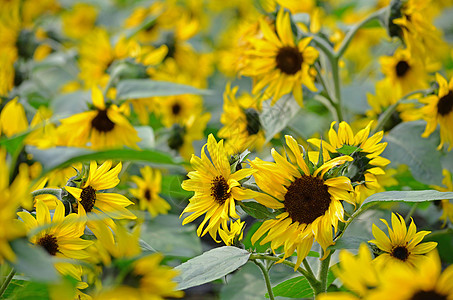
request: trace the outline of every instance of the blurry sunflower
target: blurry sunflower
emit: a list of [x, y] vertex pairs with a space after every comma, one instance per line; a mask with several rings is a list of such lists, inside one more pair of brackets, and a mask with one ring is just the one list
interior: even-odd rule
[[406, 95], [410, 92], [428, 87], [427, 80], [428, 80], [423, 60], [417, 57], [412, 56], [408, 49], [404, 49], [398, 48], [392, 56], [382, 56], [379, 60], [382, 68], [382, 72], [392, 83], [395, 90], [402, 95]]
[[137, 188], [129, 189], [130, 193], [139, 200], [139, 206], [141, 210], [148, 210], [153, 218], [159, 214], [167, 214], [171, 207], [166, 201], [159, 196], [161, 189], [161, 184], [162, 176], [160, 171], [156, 169], [153, 169], [149, 166], [145, 166], [144, 168], [140, 169], [141, 177], [136, 176], [132, 176], [131, 179], [137, 186]]
[[223, 112], [219, 121], [224, 125], [218, 132], [219, 137], [226, 139], [225, 146], [227, 153], [231, 155], [243, 152], [244, 150], [248, 149], [252, 152], [256, 147], [259, 151], [265, 142], [265, 136], [261, 124], [259, 116], [259, 109], [257, 99], [253, 98], [249, 94], [245, 93], [238, 97], [235, 97], [239, 87], [231, 88], [229, 83], [226, 87], [223, 97], [224, 99]]
[[82, 147], [89, 147], [94, 149], [113, 148], [121, 147], [125, 145], [134, 148], [138, 148], [136, 144], [140, 139], [137, 132], [117, 106], [113, 104], [107, 107], [104, 101], [104, 98], [99, 88], [95, 87], [92, 90], [92, 100], [95, 110], [79, 113], [67, 118], [60, 120], [61, 124], [57, 129], [58, 136], [60, 145]]
[[[41, 226], [50, 225], [29, 238], [30, 242], [43, 248], [50, 255], [62, 258], [77, 259], [85, 259], [89, 256], [85, 249], [91, 245], [93, 241], [84, 240], [80, 238], [84, 233], [85, 223], [84, 218], [84, 211], [77, 214], [70, 214], [65, 217], [65, 208], [63, 203], [57, 199], [56, 204], [56, 208], [54, 213], [52, 219], [48, 208], [42, 201], [37, 200], [36, 207], [36, 218], [27, 212], [18, 212], [17, 214], [24, 222], [28, 232], [29, 232]], [[81, 282], [82, 269], [80, 265], [64, 262], [56, 262], [55, 267], [60, 274], [70, 275]], [[86, 284], [80, 282], [79, 288], [87, 287]]]
[[432, 250], [437, 246], [436, 242], [419, 243], [431, 231], [424, 231], [416, 232], [416, 227], [412, 219], [408, 229], [406, 226], [404, 219], [398, 214], [392, 213], [392, 230], [385, 219], [380, 220], [388, 227], [389, 237], [380, 229], [374, 224], [372, 229], [373, 235], [375, 239], [368, 241], [374, 244], [385, 253], [379, 255], [374, 261], [382, 267], [386, 267], [393, 263], [400, 263], [402, 262], [410, 266], [416, 266], [426, 257], [422, 254], [425, 254]]
[[0, 52], [0, 65], [2, 66], [0, 69], [0, 96], [7, 96], [14, 86], [14, 77], [15, 73], [14, 64], [17, 58], [17, 55], [14, 50], [10, 49], [2, 49]]
[[23, 105], [19, 102], [17, 96], [15, 98], [9, 101], [3, 108], [0, 113], [0, 126], [2, 133], [8, 137], [10, 137], [16, 134], [23, 132], [28, 129], [28, 123], [25, 111]]
[[[252, 243], [256, 242], [268, 231], [267, 235], [260, 243], [261, 245], [271, 241], [271, 247], [274, 251], [283, 245], [285, 253], [282, 260], [290, 256], [297, 248], [297, 260], [295, 270], [299, 266], [310, 250], [314, 239], [320, 244], [324, 252], [323, 259], [327, 257], [330, 251], [326, 248], [333, 244], [333, 236], [337, 229], [339, 220], [343, 221], [344, 210], [341, 201], [353, 202], [350, 196], [352, 188], [349, 178], [342, 176], [336, 176], [330, 171], [335, 167], [353, 160], [350, 156], [342, 156], [326, 161], [317, 167], [302, 154], [301, 148], [293, 137], [286, 135], [285, 139], [289, 149], [285, 155], [281, 155], [273, 148], [271, 152], [275, 163], [263, 161], [257, 158], [249, 163], [257, 172], [253, 174], [257, 185], [261, 190], [272, 197], [266, 199], [254, 198], [260, 203], [270, 208], [284, 210], [274, 219], [266, 220], [258, 229], [251, 238]], [[285, 156], [289, 156], [289, 162]]]
[[260, 28], [263, 35], [262, 39], [252, 38], [254, 48], [245, 53], [247, 62], [246, 66], [240, 71], [240, 75], [250, 76], [255, 80], [252, 92], [256, 94], [265, 90], [263, 94], [267, 99], [272, 97], [272, 105], [283, 95], [291, 92], [297, 102], [302, 106], [303, 100], [302, 84], [311, 90], [316, 91], [313, 79], [309, 73], [310, 67], [315, 61], [318, 56], [317, 50], [309, 45], [311, 38], [305, 38], [299, 41], [296, 45], [291, 27], [289, 15], [286, 11], [280, 10], [277, 15], [276, 24], [276, 33], [265, 20], [260, 20]]
[[85, 3], [75, 3], [71, 8], [71, 9], [63, 13], [61, 18], [64, 32], [69, 38], [80, 39], [90, 33], [94, 26], [98, 13], [97, 9], [93, 6], [89, 4]]
[[[328, 134], [330, 142], [322, 141], [323, 154], [324, 158], [334, 158], [343, 155], [350, 155], [354, 160], [349, 169], [347, 175], [351, 180], [354, 185], [355, 203], [360, 204], [369, 196], [381, 187], [376, 176], [385, 174], [382, 168], [391, 162], [387, 159], [379, 156], [384, 150], [388, 143], [380, 143], [383, 136], [383, 130], [370, 137], [370, 132], [371, 122], [363, 129], [358, 132], [354, 136], [352, 128], [344, 121], [339, 124], [338, 133], [333, 127], [336, 122], [331, 122], [331, 127]], [[322, 140], [314, 138], [306, 141], [320, 148]]]
[[200, 96], [194, 95], [177, 95], [176, 96], [158, 97], [155, 101], [157, 108], [158, 114], [162, 117], [162, 122], [166, 127], [170, 127], [176, 124], [182, 124], [194, 114], [200, 114], [202, 110], [202, 100]]
[[[241, 187], [239, 181], [254, 173], [256, 170], [248, 169], [243, 169], [232, 172], [226, 151], [224, 150], [223, 140], [217, 143], [213, 135], [209, 134], [207, 143], [202, 147], [201, 154], [201, 159], [193, 154], [190, 161], [194, 170], [188, 173], [189, 179], [182, 182], [182, 189], [189, 191], [194, 191], [195, 193], [193, 197], [189, 199], [189, 204], [183, 211], [180, 217], [185, 213], [193, 213], [184, 218], [183, 225], [193, 221], [201, 215], [205, 214], [204, 219], [197, 229], [197, 236], [203, 236], [208, 232], [216, 242], [217, 232], [224, 221], [228, 221], [230, 217], [238, 219], [235, 206], [237, 201], [254, 198], [259, 193]], [[210, 155], [211, 159], [210, 161], [205, 152], [206, 146]]]
[[[69, 186], [65, 186], [64, 189], [76, 198], [76, 203], [71, 204], [74, 212], [84, 211], [89, 215], [92, 214], [96, 215], [111, 228], [115, 228], [115, 224], [111, 219], [136, 219], [135, 215], [129, 211], [126, 207], [134, 203], [121, 194], [102, 192], [117, 186], [120, 181], [118, 175], [123, 165], [119, 162], [114, 168], [110, 169], [112, 165], [112, 161], [107, 161], [98, 167], [96, 161], [91, 161], [89, 171], [88, 177], [82, 180], [79, 187]], [[98, 238], [99, 236], [98, 222], [88, 220], [87, 225]], [[104, 217], [106, 214], [108, 217]]]
[[[445, 199], [440, 202], [442, 210], [442, 214], [439, 220], [443, 220], [443, 226], [445, 226], [448, 219], [452, 224], [453, 222], [453, 204], [450, 199], [449, 201]], [[445, 187], [435, 186], [430, 186], [433, 188], [439, 191], [444, 192], [453, 192], [453, 188], [452, 175], [447, 169], [443, 169], [442, 173], [444, 177], [442, 181], [443, 186]]]
[[438, 124], [440, 125], [440, 143], [437, 150], [440, 150], [446, 142], [448, 145], [448, 152], [453, 148], [453, 77], [448, 84], [447, 79], [436, 73], [436, 79], [439, 86], [438, 95], [432, 95], [420, 100], [420, 102], [426, 104], [421, 110], [423, 119], [427, 121], [426, 127], [422, 137], [428, 137], [436, 129]]

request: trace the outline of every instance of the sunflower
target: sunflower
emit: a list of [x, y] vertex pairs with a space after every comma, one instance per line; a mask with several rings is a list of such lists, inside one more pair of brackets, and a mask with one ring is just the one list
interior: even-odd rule
[[[77, 259], [85, 259], [89, 257], [88, 253], [85, 249], [91, 245], [93, 241], [84, 240], [80, 238], [84, 233], [85, 224], [84, 215], [82, 211], [77, 214], [70, 214], [65, 217], [65, 208], [63, 203], [57, 199], [56, 204], [56, 208], [54, 213], [52, 219], [48, 208], [42, 201], [37, 200], [36, 207], [36, 218], [27, 212], [18, 212], [17, 214], [24, 222], [28, 232], [42, 226], [48, 225], [36, 234], [30, 237], [30, 242], [43, 248], [49, 254], [60, 258]], [[63, 263], [58, 262], [54, 265], [60, 274], [69, 275], [81, 281], [82, 270], [81, 266], [65, 262]], [[82, 286], [86, 287], [82, 282]]]
[[448, 151], [450, 151], [453, 147], [453, 77], [448, 84], [447, 79], [436, 73], [436, 79], [439, 86], [438, 95], [432, 95], [420, 100], [420, 102], [426, 104], [421, 110], [423, 117], [427, 122], [425, 130], [421, 137], [428, 137], [436, 128], [438, 123], [440, 126], [440, 143], [438, 147], [439, 151], [445, 143], [449, 144]]
[[219, 230], [219, 235], [224, 243], [228, 246], [229, 246], [234, 244], [236, 240], [242, 240], [243, 236], [243, 231], [245, 223], [246, 222], [243, 222], [239, 219], [235, 220], [237, 221], [230, 220], [229, 224], [230, 228], [228, 228], [228, 223], [229, 222], [225, 221], [221, 224], [221, 228]]
[[426, 71], [424, 65], [423, 60], [412, 56], [408, 49], [404, 49], [398, 48], [392, 56], [382, 56], [379, 60], [382, 68], [382, 72], [392, 83], [395, 90], [402, 95], [405, 95], [410, 92], [428, 87]]
[[153, 218], [159, 214], [167, 214], [171, 207], [166, 201], [159, 196], [161, 189], [161, 184], [162, 176], [160, 171], [156, 169], [152, 169], [150, 166], [146, 166], [140, 170], [142, 177], [132, 176], [131, 179], [138, 187], [134, 189], [129, 189], [130, 193], [139, 200], [139, 206], [141, 210], [147, 209]]
[[296, 45], [291, 27], [289, 14], [281, 10], [277, 13], [276, 26], [276, 32], [263, 20], [260, 21], [260, 28], [263, 35], [262, 39], [251, 38], [254, 46], [253, 49], [247, 51], [246, 55], [248, 62], [244, 69], [240, 71], [240, 75], [251, 76], [255, 81], [252, 92], [256, 94], [265, 89], [263, 95], [267, 98], [272, 97], [272, 105], [283, 95], [291, 92], [298, 103], [302, 106], [303, 102], [302, 84], [313, 91], [317, 91], [310, 73], [309, 75], [310, 66], [314, 63], [318, 56], [317, 50], [309, 45], [311, 38], [305, 38], [299, 41]]
[[[439, 220], [443, 220], [443, 226], [445, 226], [448, 219], [452, 224], [453, 222], [453, 203], [449, 200], [444, 199], [440, 202], [442, 210], [442, 214]], [[442, 173], [444, 177], [445, 178], [441, 181], [444, 186], [445, 187], [435, 186], [430, 186], [433, 188], [439, 191], [444, 192], [451, 192], [453, 191], [453, 187], [452, 174], [447, 169], [443, 169]]]
[[[354, 161], [347, 175], [355, 185], [354, 189], [355, 197], [355, 202], [358, 204], [362, 203], [365, 198], [369, 196], [381, 187], [376, 176], [385, 174], [382, 168], [391, 162], [387, 159], [379, 156], [385, 149], [387, 143], [380, 143], [383, 136], [383, 130], [370, 137], [370, 129], [372, 122], [368, 123], [367, 127], [357, 132], [354, 136], [352, 128], [344, 121], [339, 124], [337, 132], [333, 127], [336, 122], [331, 122], [331, 127], [328, 133], [329, 138], [329, 142], [322, 141], [322, 145], [324, 158], [334, 158], [346, 154], [352, 157]], [[313, 138], [306, 141], [318, 147], [321, 147], [321, 140]]]
[[320, 244], [324, 251], [323, 259], [330, 253], [327, 247], [333, 244], [333, 235], [337, 229], [339, 220], [343, 221], [344, 209], [341, 200], [354, 203], [349, 194], [352, 190], [350, 179], [343, 176], [334, 177], [330, 171], [335, 167], [353, 160], [350, 156], [342, 156], [326, 161], [317, 168], [308, 158], [302, 154], [301, 148], [293, 137], [286, 135], [285, 139], [289, 149], [286, 154], [290, 157], [289, 162], [285, 155], [281, 155], [273, 148], [271, 152], [275, 163], [263, 161], [258, 158], [250, 162], [253, 169], [258, 170], [253, 176], [261, 190], [271, 196], [267, 199], [255, 198], [260, 203], [270, 208], [284, 210], [274, 219], [266, 220], [254, 234], [251, 239], [253, 244], [268, 231], [267, 235], [260, 243], [261, 245], [270, 241], [273, 251], [284, 244], [284, 255], [282, 260], [292, 255], [297, 248], [297, 255], [296, 270], [311, 249], [314, 239]]
[[[136, 219], [135, 215], [125, 208], [133, 203], [124, 196], [120, 194], [103, 192], [105, 190], [115, 187], [120, 181], [118, 175], [123, 165], [119, 162], [114, 168], [110, 169], [112, 165], [112, 161], [107, 161], [98, 167], [96, 161], [91, 161], [89, 169], [89, 173], [87, 178], [83, 180], [79, 187], [65, 186], [64, 189], [76, 198], [76, 203], [72, 203], [72, 209], [76, 212], [81, 211], [85, 212], [89, 215], [92, 214], [96, 215], [109, 226], [115, 229], [115, 224], [111, 219]], [[98, 222], [88, 220], [87, 225], [98, 238], [99, 236]], [[104, 218], [106, 214], [109, 218]]]
[[28, 123], [25, 112], [24, 108], [20, 102], [18, 102], [18, 98], [16, 97], [9, 101], [3, 108], [0, 113], [0, 127], [4, 135], [10, 137], [16, 134], [23, 132], [28, 129]]
[[256, 148], [259, 150], [263, 145], [265, 141], [265, 137], [260, 120], [258, 103], [256, 99], [245, 93], [238, 97], [235, 97], [239, 87], [231, 88], [229, 83], [226, 87], [223, 97], [224, 99], [223, 112], [219, 121], [224, 125], [218, 132], [219, 137], [226, 139], [225, 146], [227, 153], [231, 155], [242, 152], [248, 148], [251, 152]]
[[80, 39], [87, 35], [93, 29], [98, 13], [97, 9], [93, 6], [89, 4], [85, 3], [75, 3], [71, 8], [71, 9], [63, 13], [61, 18], [63, 31], [67, 37], [75, 39]]
[[392, 213], [392, 230], [386, 220], [382, 219], [380, 220], [388, 227], [389, 237], [380, 229], [374, 224], [372, 229], [373, 235], [375, 239], [368, 241], [374, 244], [380, 249], [385, 252], [377, 257], [374, 261], [381, 266], [388, 266], [389, 263], [399, 263], [403, 262], [408, 265], [413, 266], [417, 266], [421, 260], [423, 260], [425, 256], [423, 255], [434, 249], [438, 243], [434, 242], [419, 243], [431, 231], [424, 231], [416, 232], [416, 227], [412, 219], [408, 229], [407, 229], [404, 219], [398, 214]]
[[170, 127], [176, 124], [182, 124], [189, 119], [192, 115], [196, 114], [200, 114], [202, 110], [202, 97], [195, 95], [175, 95], [177, 96], [158, 97], [155, 103], [156, 103], [158, 115], [162, 118], [162, 122], [166, 127]]
[[[201, 159], [193, 154], [190, 161], [194, 170], [188, 173], [189, 179], [182, 182], [182, 189], [189, 191], [194, 191], [195, 193], [193, 197], [189, 199], [189, 204], [183, 211], [180, 217], [185, 213], [193, 213], [184, 218], [183, 225], [193, 221], [201, 215], [205, 214], [205, 218], [199, 226], [197, 230], [198, 236], [203, 236], [208, 232], [214, 240], [216, 240], [217, 232], [224, 221], [228, 221], [230, 217], [238, 219], [239, 217], [236, 212], [235, 201], [239, 201], [256, 197], [260, 193], [250, 190], [241, 187], [239, 181], [254, 173], [256, 170], [248, 169], [243, 169], [232, 172], [226, 151], [225, 151], [222, 139], [217, 143], [213, 135], [209, 134], [207, 143], [202, 147], [201, 154]], [[206, 146], [210, 155], [212, 161], [209, 160], [205, 152]]]
[[108, 107], [106, 105], [102, 93], [99, 88], [95, 87], [92, 90], [92, 99], [95, 110], [80, 113], [64, 119], [60, 120], [61, 124], [57, 129], [58, 136], [60, 145], [82, 147], [89, 147], [94, 149], [113, 148], [117, 148], [125, 145], [134, 148], [138, 148], [136, 144], [140, 139], [137, 132], [117, 106], [113, 104]]

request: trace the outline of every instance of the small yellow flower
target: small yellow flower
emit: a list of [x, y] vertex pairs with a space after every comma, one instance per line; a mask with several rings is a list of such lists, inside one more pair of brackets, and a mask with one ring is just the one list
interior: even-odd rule
[[[443, 220], [443, 226], [445, 226], [448, 219], [452, 224], [453, 222], [453, 203], [449, 200], [443, 199], [445, 200], [441, 200], [442, 214], [439, 220]], [[435, 186], [430, 186], [433, 188], [439, 191], [444, 192], [452, 192], [453, 190], [452, 174], [447, 169], [443, 169], [442, 173], [444, 177], [442, 181], [443, 186], [445, 187]]]

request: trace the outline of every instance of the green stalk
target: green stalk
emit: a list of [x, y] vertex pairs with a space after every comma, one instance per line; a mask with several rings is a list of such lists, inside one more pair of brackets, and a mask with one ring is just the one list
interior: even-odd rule
[[8, 286], [13, 278], [16, 272], [14, 268], [12, 268], [10, 272], [7, 277], [6, 277], [4, 282], [3, 282], [1, 287], [0, 288], [0, 297], [2, 297], [2, 296], [6, 290]]
[[[314, 276], [304, 269], [298, 266], [297, 271], [300, 273], [306, 278], [313, 290], [315, 295], [319, 294], [321, 290], [321, 285], [320, 283]], [[274, 256], [270, 256], [263, 254], [252, 254], [249, 259], [253, 261], [254, 260], [259, 259], [263, 259], [277, 262], [281, 260], [280, 258]], [[282, 263], [294, 269], [295, 268], [295, 264], [289, 261], [283, 259]]]
[[42, 189], [36, 190], [32, 192], [31, 193], [33, 197], [44, 194], [48, 194], [56, 196], [59, 200], [62, 200], [62, 190], [60, 189], [48, 188], [44, 188]]
[[315, 279], [315, 276], [311, 268], [311, 267], [306, 258], [303, 260], [303, 264], [307, 272], [313, 276]]
[[270, 282], [269, 273], [267, 269], [261, 262], [257, 260], [253, 260], [253, 261], [261, 270], [263, 274], [268, 292], [269, 297], [271, 300], [275, 299], [274, 298], [272, 287]]
[[320, 288], [320, 292], [326, 292], [327, 290], [327, 277], [330, 265], [330, 263], [331, 255], [332, 255], [334, 251], [331, 251], [327, 257], [323, 260], [322, 259], [321, 264], [319, 272], [319, 280], [321, 285]]
[[411, 217], [415, 211], [418, 205], [418, 203], [414, 203], [411, 208], [407, 215], [405, 217], [405, 223], [408, 224]]

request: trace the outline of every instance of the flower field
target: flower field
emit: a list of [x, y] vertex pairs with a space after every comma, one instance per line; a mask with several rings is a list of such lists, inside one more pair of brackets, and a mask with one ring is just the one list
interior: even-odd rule
[[247, 0], [243, 1], [173, 0], [85, 0], [0, 0], [0, 299], [305, 299], [333, 300], [340, 299], [453, 300], [453, 0]]

